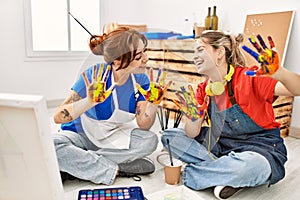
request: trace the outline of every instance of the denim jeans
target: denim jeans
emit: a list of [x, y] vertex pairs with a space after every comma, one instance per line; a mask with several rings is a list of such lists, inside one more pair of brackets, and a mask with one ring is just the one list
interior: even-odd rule
[[183, 129], [173, 128], [164, 131], [161, 140], [164, 146], [167, 147], [166, 139], [169, 139], [170, 146], [174, 157], [179, 159], [186, 163], [187, 163], [182, 176], [183, 184], [195, 190], [200, 190], [215, 186], [222, 185], [237, 187], [247, 187], [260, 185], [268, 183], [271, 172], [271, 168], [267, 159], [263, 156], [255, 152], [248, 151], [237, 153], [233, 151], [225, 155], [218, 158], [206, 150], [208, 149], [194, 139], [187, 137]]
[[60, 170], [68, 173], [76, 177], [84, 180], [88, 180], [94, 183], [110, 185], [113, 184], [118, 168], [118, 163], [128, 162], [147, 156], [156, 150], [158, 142], [158, 139], [156, 134], [152, 132], [139, 129], [134, 129], [131, 133], [130, 149], [100, 149], [89, 140], [84, 133], [77, 133], [70, 131], [61, 131], [53, 136], [56, 152]]
[[[220, 112], [212, 97], [209, 108], [209, 113], [211, 124], [210, 128], [206, 127], [202, 127], [199, 136], [193, 139], [187, 137], [182, 129], [170, 129], [163, 132], [162, 142], [165, 147], [167, 137], [175, 157], [187, 163], [183, 175], [183, 181], [186, 186], [196, 190], [200, 190], [215, 186], [250, 187], [270, 183], [270, 179], [274, 183], [284, 177], [284, 169], [283, 165], [286, 160], [285, 155], [284, 146], [277, 129], [266, 130], [260, 127], [247, 115], [242, 111], [237, 103], [225, 110]], [[279, 149], [276, 149], [278, 144]]]

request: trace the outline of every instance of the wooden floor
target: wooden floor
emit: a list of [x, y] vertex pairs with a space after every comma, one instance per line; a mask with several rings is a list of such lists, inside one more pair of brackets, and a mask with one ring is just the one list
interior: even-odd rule
[[[164, 179], [163, 167], [156, 160], [157, 155], [161, 152], [163, 146], [159, 143], [157, 150], [149, 157], [155, 162], [156, 170], [152, 175], [142, 177], [142, 181], [138, 182], [130, 178], [117, 178], [112, 186], [98, 185], [85, 181], [77, 181], [79, 180], [67, 181], [64, 184], [65, 200], [72, 200], [77, 199], [78, 191], [82, 189], [94, 189], [107, 187], [128, 186], [141, 186], [145, 195], [148, 200], [162, 200], [165, 193], [185, 193], [185, 197], [180, 200], [203, 200], [201, 199], [210, 200], [215, 200], [212, 189], [208, 189], [203, 191], [193, 191], [185, 187], [181, 183], [177, 186], [173, 186], [165, 184]], [[288, 136], [284, 139], [288, 152], [288, 160], [286, 164], [286, 175], [284, 179], [276, 184], [268, 188], [267, 185], [260, 186], [255, 188], [248, 188], [243, 190], [229, 199], [236, 200], [300, 200], [300, 191], [298, 188], [300, 185], [300, 139]], [[157, 121], [152, 131], [159, 133], [160, 127]], [[53, 124], [53, 129], [57, 130], [57, 126]]]

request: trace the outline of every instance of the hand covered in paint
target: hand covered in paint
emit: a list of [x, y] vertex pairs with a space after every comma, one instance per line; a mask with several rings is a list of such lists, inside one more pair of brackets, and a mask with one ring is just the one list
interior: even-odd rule
[[[160, 104], [160, 103], [163, 99], [165, 93], [169, 87], [171, 85], [172, 81], [169, 81], [167, 85], [165, 87], [164, 84], [166, 76], [166, 72], [167, 71], [159, 69], [157, 77], [156, 82], [153, 81], [153, 70], [154, 69], [150, 68], [149, 76], [150, 80], [150, 86], [148, 90], [147, 91], [142, 88], [139, 84], [136, 84], [137, 88], [141, 94], [145, 97], [146, 100], [156, 105]], [[160, 79], [160, 77], [162, 73], [162, 77]]]
[[247, 75], [251, 76], [255, 76], [264, 75], [266, 76], [274, 74], [279, 68], [279, 58], [278, 53], [274, 50], [275, 46], [271, 36], [267, 36], [270, 44], [270, 48], [268, 48], [260, 35], [257, 35], [260, 45], [257, 43], [253, 37], [250, 37], [249, 40], [251, 43], [256, 49], [258, 53], [257, 53], [246, 46], [241, 47], [253, 57], [260, 63], [260, 67], [255, 66], [246, 72]]
[[104, 64], [101, 64], [97, 71], [97, 69], [96, 64], [93, 68], [92, 75], [92, 81], [90, 82], [87, 77], [85, 72], [82, 73], [87, 90], [87, 96], [90, 102], [96, 102], [94, 103], [104, 102], [111, 94], [111, 93], [115, 86], [115, 84], [113, 84], [110, 88], [106, 90], [106, 85], [108, 74], [111, 69], [111, 67], [109, 64], [107, 67], [104, 73], [103, 74]]
[[178, 97], [179, 101], [179, 103], [177, 100], [173, 99], [173, 101], [186, 116], [188, 118], [194, 121], [200, 118], [202, 118], [207, 110], [207, 104], [205, 100], [204, 99], [202, 105], [199, 104], [195, 97], [194, 89], [193, 89], [192, 85], [188, 85], [189, 92], [188, 93], [184, 87], [181, 87], [181, 92], [182, 90], [183, 98], [182, 95], [180, 93], [176, 92], [176, 96]]

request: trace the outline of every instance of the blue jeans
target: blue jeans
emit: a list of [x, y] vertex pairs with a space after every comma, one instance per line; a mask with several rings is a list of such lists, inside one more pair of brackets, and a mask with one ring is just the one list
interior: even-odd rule
[[101, 149], [96, 146], [88, 139], [84, 133], [77, 133], [70, 131], [63, 131], [53, 135], [54, 142], [58, 161], [60, 170], [68, 173], [78, 178], [96, 183], [109, 185], [113, 184], [118, 168], [118, 163], [128, 162], [149, 155], [156, 150], [158, 142], [157, 134], [156, 136], [154, 132], [138, 129], [134, 129], [131, 133], [130, 149]]
[[179, 159], [186, 163], [187, 163], [183, 173], [182, 178], [184, 185], [195, 190], [202, 190], [210, 187], [223, 185], [235, 187], [247, 187], [256, 186], [268, 183], [271, 172], [271, 168], [269, 162], [264, 156], [252, 151], [248, 151], [237, 153], [232, 151], [226, 155], [222, 156], [218, 158], [214, 155], [208, 152], [206, 148], [194, 139], [187, 137], [183, 129], [173, 128], [164, 131], [161, 140], [164, 146], [167, 148], [166, 139], [169, 139], [170, 146], [174, 157]]

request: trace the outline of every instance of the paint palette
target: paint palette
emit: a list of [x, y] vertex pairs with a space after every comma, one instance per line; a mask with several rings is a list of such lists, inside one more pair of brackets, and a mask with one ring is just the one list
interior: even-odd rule
[[144, 196], [141, 187], [137, 186], [133, 186], [135, 187], [120, 187], [112, 188], [94, 189], [80, 190], [78, 196], [78, 200], [144, 200]]

